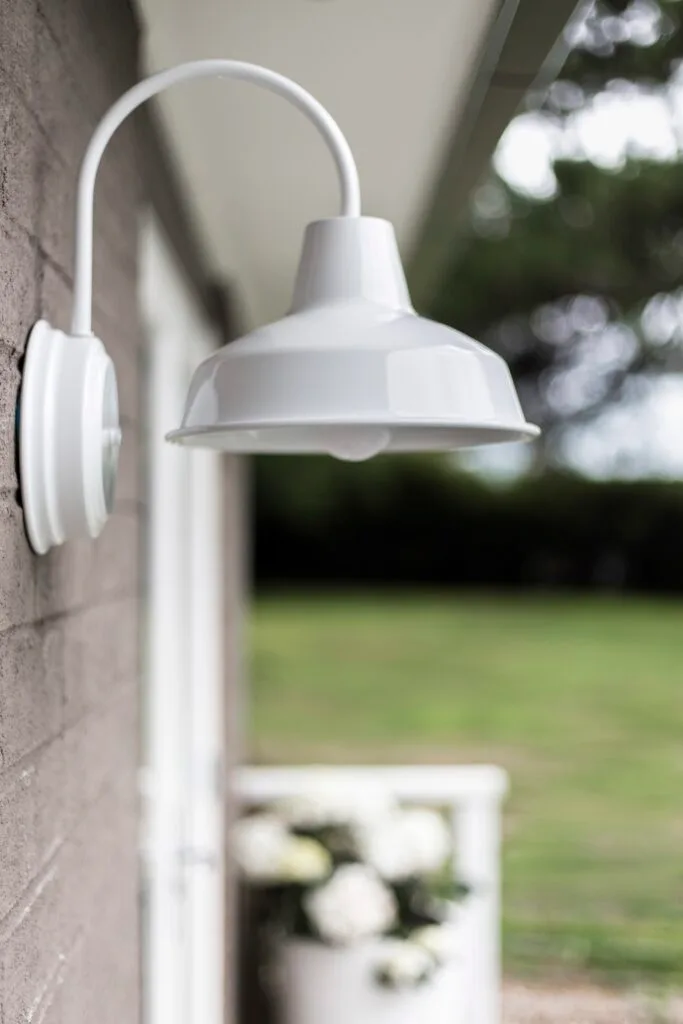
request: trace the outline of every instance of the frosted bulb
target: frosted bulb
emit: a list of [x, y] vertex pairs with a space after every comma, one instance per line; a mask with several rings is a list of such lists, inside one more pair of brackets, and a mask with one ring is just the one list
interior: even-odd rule
[[390, 433], [387, 429], [368, 427], [343, 427], [326, 431], [322, 442], [329, 454], [343, 461], [358, 462], [369, 459], [381, 453], [388, 446], [390, 439]]

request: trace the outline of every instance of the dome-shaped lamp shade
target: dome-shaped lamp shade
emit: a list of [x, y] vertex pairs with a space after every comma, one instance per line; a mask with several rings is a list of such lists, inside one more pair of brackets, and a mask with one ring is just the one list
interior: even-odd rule
[[525, 421], [508, 368], [499, 356], [457, 331], [417, 316], [411, 306], [393, 230], [387, 221], [365, 217], [345, 217], [316, 222], [308, 226], [290, 315], [222, 348], [200, 365], [191, 383], [181, 428], [168, 435], [170, 441], [237, 453], [328, 453], [342, 459], [362, 460], [383, 452], [441, 451], [534, 438], [539, 430]]

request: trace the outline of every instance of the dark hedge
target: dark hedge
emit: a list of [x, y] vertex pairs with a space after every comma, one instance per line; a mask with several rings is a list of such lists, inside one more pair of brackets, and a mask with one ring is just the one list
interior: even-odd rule
[[506, 486], [490, 485], [473, 476], [456, 472], [444, 462], [427, 458], [387, 458], [360, 465], [345, 465], [328, 459], [292, 458], [254, 460], [255, 533], [254, 540], [254, 572], [256, 585], [292, 584], [456, 585], [460, 586], [605, 588], [668, 592], [683, 591], [683, 485], [665, 482], [597, 482], [554, 472]]

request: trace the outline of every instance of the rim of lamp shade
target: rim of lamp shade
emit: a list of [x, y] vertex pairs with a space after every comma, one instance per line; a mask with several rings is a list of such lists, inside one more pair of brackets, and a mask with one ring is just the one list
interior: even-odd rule
[[446, 452], [502, 443], [531, 440], [540, 434], [539, 428], [532, 425], [460, 423], [456, 424], [433, 420], [421, 420], [408, 423], [391, 423], [379, 420], [372, 422], [315, 421], [295, 424], [243, 424], [238, 427], [217, 426], [180, 429], [166, 435], [169, 441], [190, 447], [202, 447], [235, 454], [330, 454], [344, 461], [362, 461], [380, 454], [404, 454], [427, 451]]

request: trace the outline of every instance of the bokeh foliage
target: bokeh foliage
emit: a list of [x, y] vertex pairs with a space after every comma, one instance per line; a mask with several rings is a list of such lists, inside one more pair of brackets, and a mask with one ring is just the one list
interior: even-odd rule
[[[622, 166], [605, 169], [576, 152], [554, 162], [555, 194], [540, 198], [521, 194], [495, 174], [482, 186], [471, 207], [469, 221], [429, 313], [473, 335], [501, 353], [511, 365], [528, 417], [545, 427], [539, 462], [558, 456], [558, 444], [566, 426], [595, 417], [606, 405], [632, 393], [639, 377], [680, 366], [680, 315], [674, 302], [683, 274], [683, 175], [678, 159], [656, 160], [628, 151]], [[675, 0], [598, 0], [580, 31], [574, 30], [575, 45], [559, 79], [542, 99], [537, 113], [550, 128], [567, 129], [600, 92], [627, 98], [643, 92], [661, 96], [669, 105], [683, 55], [683, 4]], [[675, 112], [671, 103], [673, 131], [677, 130]]]

